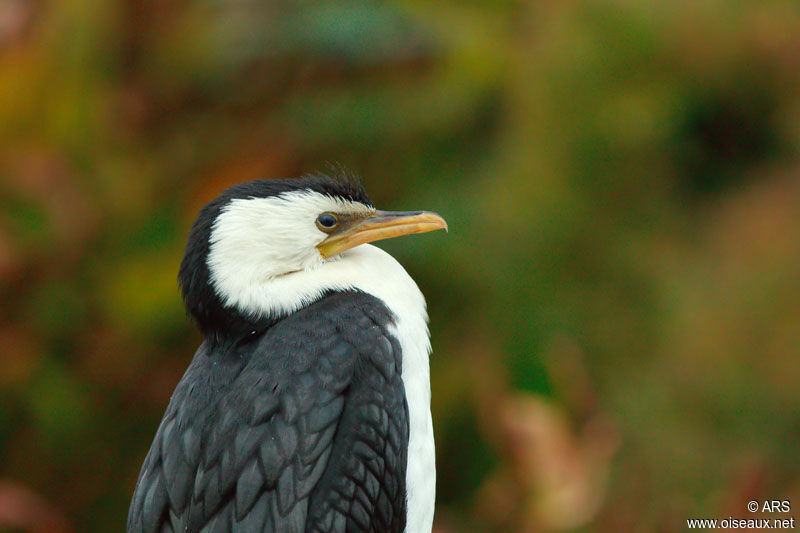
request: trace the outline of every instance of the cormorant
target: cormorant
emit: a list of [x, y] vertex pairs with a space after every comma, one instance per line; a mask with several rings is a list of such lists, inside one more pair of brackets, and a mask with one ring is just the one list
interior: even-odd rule
[[314, 175], [291, 179], [268, 179], [233, 186], [202, 208], [191, 230], [178, 277], [185, 305], [205, 338], [174, 392], [139, 475], [128, 516], [128, 532], [205, 532], [386, 531], [431, 532], [434, 509], [435, 483], [434, 443], [430, 405], [429, 360], [430, 346], [425, 301], [415, 282], [392, 256], [366, 242], [448, 227], [443, 219], [433, 212], [384, 212], [375, 209], [358, 179], [341, 169], [330, 176]]

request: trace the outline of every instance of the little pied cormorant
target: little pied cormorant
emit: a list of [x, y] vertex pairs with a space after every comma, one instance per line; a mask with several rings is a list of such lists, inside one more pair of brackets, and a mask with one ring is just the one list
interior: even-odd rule
[[258, 181], [233, 186], [203, 208], [191, 229], [179, 276], [185, 306], [206, 337], [173, 394], [140, 473], [129, 511], [127, 530], [139, 532], [216, 532], [385, 531], [430, 532], [434, 513], [435, 470], [428, 359], [430, 348], [425, 301], [416, 284], [393, 257], [367, 242], [448, 227], [439, 215], [429, 212], [386, 212], [376, 210], [358, 180], [342, 170], [333, 175]]

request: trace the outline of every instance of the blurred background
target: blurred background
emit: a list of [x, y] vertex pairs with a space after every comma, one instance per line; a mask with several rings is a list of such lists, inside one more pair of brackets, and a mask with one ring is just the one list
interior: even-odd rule
[[789, 499], [800, 507], [800, 276], [800, 5], [793, 1], [453, 1], [338, 2], [223, 0], [0, 0], [0, 531], [121, 532], [139, 469], [170, 396], [201, 338], [184, 313], [175, 281], [187, 232], [198, 209], [228, 185], [257, 178], [296, 176], [338, 161], [359, 172], [376, 205], [386, 209], [431, 209], [445, 215], [451, 230], [384, 243], [415, 278], [428, 298], [434, 349], [431, 360], [438, 471], [436, 532], [684, 531], [686, 518], [755, 517], [744, 510], [748, 499]]

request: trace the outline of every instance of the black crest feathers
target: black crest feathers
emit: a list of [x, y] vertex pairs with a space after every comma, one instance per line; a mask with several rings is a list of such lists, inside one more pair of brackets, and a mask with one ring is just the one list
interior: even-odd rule
[[[337, 162], [327, 162], [327, 172], [324, 173], [320, 172], [307, 174], [299, 178], [320, 181], [320, 189], [312, 189], [334, 196], [338, 196], [362, 203], [371, 206], [373, 205], [367, 194], [357, 173]], [[333, 183], [337, 187], [330, 187]]]

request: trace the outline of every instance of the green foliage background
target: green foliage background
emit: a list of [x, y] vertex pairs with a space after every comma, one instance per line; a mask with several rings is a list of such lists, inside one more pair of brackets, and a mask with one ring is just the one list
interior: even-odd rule
[[792, 1], [404, 1], [385, 2], [68, 0], [44, 2], [8, 0], [0, 4], [0, 507], [0, 527], [12, 531], [121, 531], [140, 465], [172, 391], [201, 339], [183, 313], [175, 280], [188, 228], [200, 206], [230, 184], [262, 177], [294, 176], [337, 160], [359, 171], [376, 204], [387, 209], [432, 209], [446, 217], [451, 230], [382, 244], [404, 264], [428, 297], [434, 353], [431, 359], [438, 460], [436, 531], [680, 531], [689, 517], [754, 517], [744, 509], [748, 499], [789, 499], [800, 507], [800, 467], [797, 450], [800, 421], [800, 180], [800, 6]]

